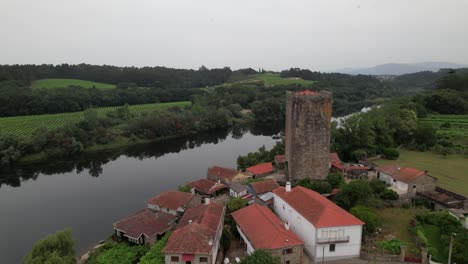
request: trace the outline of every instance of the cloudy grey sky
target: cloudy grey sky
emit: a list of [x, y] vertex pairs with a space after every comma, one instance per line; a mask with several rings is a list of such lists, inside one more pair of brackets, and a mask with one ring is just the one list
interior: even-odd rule
[[359, 67], [391, 62], [445, 61], [463, 63], [468, 63], [468, 0], [317, 0], [289, 1], [265, 0], [168, 0], [164, 1], [152, 0], [0, 0], [0, 64], [27, 63], [80, 63], [145, 66], [157, 65], [182, 68], [215, 67], [229, 66], [233, 68], [249, 67], [279, 70], [291, 67], [299, 67], [317, 70], [330, 70], [347, 67]]

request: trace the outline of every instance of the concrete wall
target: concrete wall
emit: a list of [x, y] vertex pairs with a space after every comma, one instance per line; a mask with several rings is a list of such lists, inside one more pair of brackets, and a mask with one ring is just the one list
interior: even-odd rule
[[332, 105], [331, 94], [327, 92], [321, 92], [316, 95], [296, 95], [295, 93], [287, 92], [286, 99], [286, 142], [285, 150], [288, 163], [289, 176], [293, 180], [298, 180], [306, 178], [319, 179], [324, 179], [328, 173], [329, 164], [330, 142], [331, 117]]
[[[165, 257], [165, 263], [168, 264], [184, 264], [187, 262], [183, 261], [182, 260], [182, 254], [166, 254]], [[214, 263], [215, 259], [214, 261], [211, 256], [207, 255], [194, 255], [194, 258], [192, 262], [190, 263], [195, 264], [203, 264]], [[174, 261], [171, 261], [171, 257], [173, 256], [175, 256], [179, 257], [179, 261], [178, 262]], [[202, 257], [204, 257], [208, 258], [208, 262], [200, 262], [200, 258]]]
[[245, 190], [239, 193], [239, 194], [234, 191], [235, 190], [230, 189], [230, 196], [235, 197], [241, 197], [246, 194], [247, 194], [247, 190]]
[[[177, 216], [177, 211], [170, 209], [158, 206], [159, 205], [156, 205], [148, 203], [147, 206], [150, 209], [157, 211], [159, 211], [171, 214], [175, 216]], [[181, 208], [177, 209], [183, 211], [183, 209]]]
[[246, 251], [248, 255], [251, 255], [254, 251], [255, 250], [254, 248], [246, 236], [237, 224], [236, 226], [238, 231], [243, 241], [245, 242], [247, 250]]
[[[362, 226], [348, 226], [316, 229], [313, 225], [293, 208], [289, 206], [286, 202], [276, 195], [274, 195], [274, 210], [279, 217], [284, 221], [289, 223], [291, 230], [297, 234], [304, 242], [304, 251], [316, 261], [322, 261], [323, 252], [325, 251], [325, 261], [344, 259], [359, 257], [362, 237]], [[349, 242], [335, 242], [335, 252], [330, 252], [329, 244], [317, 244], [317, 238], [324, 238], [325, 233], [322, 231], [327, 231], [327, 235], [331, 237], [331, 232], [335, 232], [335, 237], [342, 236], [349, 236]]]

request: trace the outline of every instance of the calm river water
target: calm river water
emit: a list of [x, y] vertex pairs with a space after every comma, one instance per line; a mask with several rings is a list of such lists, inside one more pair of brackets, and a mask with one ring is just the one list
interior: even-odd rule
[[162, 142], [136, 146], [121, 150], [87, 154], [69, 161], [57, 161], [14, 168], [0, 168], [0, 175], [0, 263], [21, 263], [22, 258], [37, 240], [49, 234], [67, 227], [72, 228], [78, 254], [83, 253], [100, 240], [104, 239], [113, 232], [112, 223], [121, 218], [145, 206], [145, 201], [163, 191], [175, 188], [185, 182], [206, 177], [207, 167], [216, 165], [235, 167], [237, 157], [256, 150], [264, 144], [267, 149], [272, 147], [276, 141], [270, 137], [278, 131], [225, 131], [180, 139], [170, 140]]

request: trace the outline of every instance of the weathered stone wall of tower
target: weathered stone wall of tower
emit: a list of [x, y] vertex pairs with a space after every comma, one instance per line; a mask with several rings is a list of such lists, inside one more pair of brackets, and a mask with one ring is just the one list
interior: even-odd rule
[[285, 152], [288, 163], [288, 169], [290, 180], [298, 180], [306, 178], [317, 179], [324, 179], [328, 175], [329, 165], [330, 139], [332, 104], [331, 93], [323, 91], [319, 93], [307, 92], [309, 93], [297, 93], [287, 92], [286, 99], [286, 141]]

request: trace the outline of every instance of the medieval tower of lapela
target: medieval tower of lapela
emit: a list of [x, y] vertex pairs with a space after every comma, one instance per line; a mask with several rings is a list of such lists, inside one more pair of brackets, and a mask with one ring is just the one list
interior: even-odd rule
[[325, 91], [317, 92], [307, 90], [299, 92], [287, 92], [286, 97], [286, 131], [285, 152], [288, 163], [288, 169], [290, 180], [299, 180], [307, 178], [316, 179], [323, 179], [328, 175], [329, 165], [330, 141], [332, 106], [332, 102], [331, 93]]

